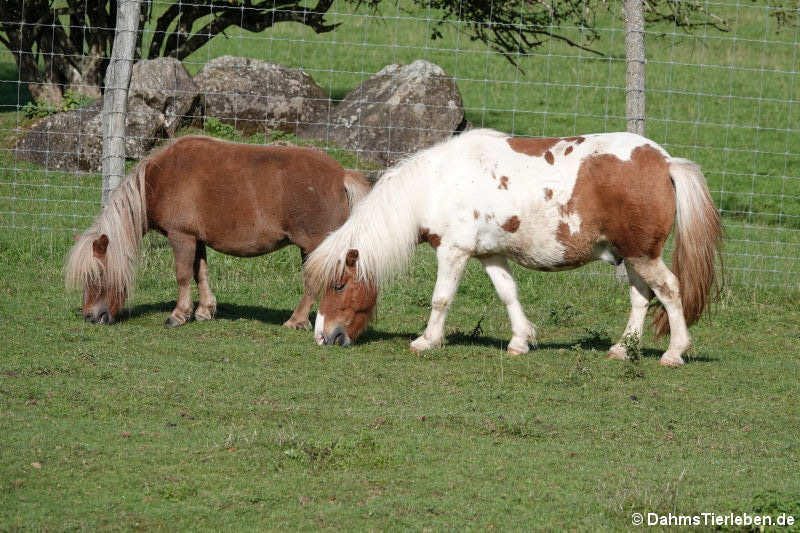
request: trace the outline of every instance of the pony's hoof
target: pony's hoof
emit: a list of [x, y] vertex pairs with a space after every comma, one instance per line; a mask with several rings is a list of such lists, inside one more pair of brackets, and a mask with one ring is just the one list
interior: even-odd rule
[[517, 339], [512, 339], [507, 348], [507, 353], [514, 356], [518, 356], [529, 352], [529, 347], [527, 342]]
[[290, 329], [300, 330], [301, 329], [305, 330], [311, 328], [311, 323], [309, 319], [302, 320], [298, 320], [290, 318], [290, 319], [283, 323], [283, 326]]
[[194, 316], [196, 321], [201, 321], [212, 320], [215, 315], [214, 311], [210, 309], [203, 309], [199, 307], [195, 312]]
[[676, 368], [681, 366], [685, 363], [681, 356], [674, 357], [670, 357], [662, 356], [659, 362], [660, 366]]
[[170, 315], [164, 324], [168, 327], [172, 328], [180, 326], [186, 323], [187, 319], [181, 319], [173, 315]]
[[409, 348], [411, 352], [417, 354], [423, 351], [434, 348], [439, 347], [442, 343], [435, 343], [428, 340], [423, 336], [421, 336], [416, 339], [410, 343], [410, 348]]
[[613, 345], [609, 350], [607, 354], [607, 359], [627, 360], [628, 358], [627, 354], [624, 348], [618, 345]]

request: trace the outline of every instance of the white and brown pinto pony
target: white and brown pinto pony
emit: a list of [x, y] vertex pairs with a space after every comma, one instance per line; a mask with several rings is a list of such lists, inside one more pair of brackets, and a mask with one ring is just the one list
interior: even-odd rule
[[[65, 276], [67, 286], [83, 290], [82, 313], [87, 321], [105, 324], [114, 323], [131, 291], [142, 236], [151, 229], [165, 235], [173, 251], [178, 285], [177, 304], [166, 322], [168, 326], [180, 326], [192, 317], [191, 279], [198, 285], [199, 302], [193, 316], [197, 321], [214, 318], [217, 302], [209, 286], [206, 246], [228, 255], [248, 257], [266, 254], [292, 243], [299, 246], [303, 258], [346, 220], [353, 205], [369, 191], [369, 184], [359, 173], [345, 171], [337, 161], [314, 149], [289, 146], [262, 146], [232, 143], [208, 137], [188, 136], [176, 140], [141, 162], [112, 194], [109, 201], [91, 227], [78, 237], [66, 261]], [[301, 300], [284, 326], [292, 328], [310, 327], [308, 315], [317, 294], [306, 282]]]
[[[536, 333], [523, 312], [506, 258], [532, 269], [547, 271], [571, 269], [599, 259], [614, 264], [625, 263], [630, 281], [631, 312], [624, 334], [641, 333], [653, 293], [663, 305], [654, 321], [657, 334], [671, 333], [670, 344], [661, 359], [661, 365], [678, 366], [691, 342], [687, 326], [698, 319], [708, 302], [715, 279], [715, 258], [721, 242], [721, 223], [698, 165], [686, 160], [671, 157], [663, 148], [643, 137], [628, 133], [598, 134], [564, 138], [514, 138], [500, 132], [482, 129], [470, 131], [419, 153], [387, 171], [343, 226], [329, 236], [306, 260], [307, 276], [316, 287], [327, 288], [328, 293], [348, 282], [378, 287], [406, 264], [418, 242], [425, 241], [437, 250], [438, 272], [433, 294], [431, 314], [424, 334], [411, 343], [411, 351], [418, 352], [442, 345], [444, 320], [469, 257], [476, 257], [483, 265], [509, 315], [513, 335], [507, 349], [512, 354], [526, 353]], [[317, 343], [333, 343], [346, 325], [328, 317], [321, 306], [314, 329]], [[675, 225], [675, 237], [671, 271], [662, 260], [662, 248]], [[609, 348], [609, 358], [624, 358], [628, 356], [621, 342]]]

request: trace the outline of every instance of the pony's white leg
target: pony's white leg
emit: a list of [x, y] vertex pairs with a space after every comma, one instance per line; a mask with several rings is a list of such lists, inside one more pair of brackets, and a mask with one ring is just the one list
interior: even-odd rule
[[682, 308], [678, 279], [669, 269], [660, 257], [655, 259], [645, 258], [633, 258], [625, 259], [650, 287], [664, 306], [667, 313], [670, 329], [670, 342], [667, 350], [662, 356], [659, 363], [663, 366], [679, 366], [683, 364], [682, 354], [691, 346], [691, 338], [689, 334]]
[[496, 255], [479, 258], [487, 274], [491, 279], [499, 297], [506, 307], [511, 324], [513, 336], [508, 346], [508, 353], [515, 355], [529, 352], [528, 340], [535, 343], [535, 330], [533, 325], [526, 317], [517, 296], [517, 288], [505, 257]]
[[432, 308], [428, 323], [424, 334], [413, 341], [410, 346], [411, 351], [417, 353], [421, 351], [440, 346], [442, 342], [444, 322], [450, 305], [455, 295], [461, 277], [470, 255], [462, 250], [442, 244], [437, 249], [437, 278], [432, 297]]
[[178, 285], [178, 295], [176, 306], [166, 321], [166, 325], [170, 327], [180, 326], [190, 319], [192, 312], [191, 281], [193, 277], [196, 252], [196, 239], [189, 235], [177, 233], [169, 233], [168, 240], [173, 250], [176, 272], [176, 278]]
[[198, 287], [199, 301], [194, 316], [197, 321], [209, 320], [214, 318], [217, 308], [216, 298], [210, 288], [208, 277], [208, 267], [206, 257], [206, 248], [204, 243], [197, 243], [194, 268], [194, 275], [195, 281]]
[[[648, 305], [653, 293], [647, 284], [626, 261], [625, 266], [630, 284], [630, 293], [631, 309], [628, 321], [623, 334], [623, 340], [627, 335], [635, 334], [641, 339], [644, 323], [648, 309]], [[621, 341], [609, 349], [607, 357], [617, 359], [627, 359], [628, 355]]]

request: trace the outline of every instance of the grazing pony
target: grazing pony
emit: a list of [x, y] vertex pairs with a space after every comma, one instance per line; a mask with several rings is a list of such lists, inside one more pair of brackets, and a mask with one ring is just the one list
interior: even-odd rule
[[[416, 245], [424, 240], [436, 250], [438, 272], [432, 299], [432, 311], [424, 334], [410, 344], [414, 353], [441, 345], [445, 318], [468, 259], [475, 256], [482, 264], [507, 309], [513, 334], [507, 350], [514, 355], [527, 352], [536, 332], [522, 310], [507, 258], [531, 269], [550, 271], [572, 269], [598, 259], [617, 265], [624, 261], [630, 281], [631, 312], [624, 334], [641, 333], [650, 300], [654, 294], [663, 305], [653, 323], [657, 334], [671, 333], [669, 348], [661, 357], [661, 365], [676, 366], [683, 363], [682, 354], [691, 346], [687, 325], [697, 320], [706, 306], [715, 280], [715, 258], [721, 242], [721, 223], [699, 167], [690, 161], [671, 157], [664, 149], [646, 138], [628, 133], [597, 134], [563, 138], [515, 138], [496, 131], [482, 129], [469, 131], [417, 154], [387, 171], [342, 227], [335, 231], [306, 259], [306, 275], [315, 287], [330, 289], [348, 283], [378, 287], [406, 264]], [[342, 325], [325, 314], [321, 306], [314, 329], [317, 343], [332, 343], [341, 338]], [[675, 242], [671, 271], [664, 263], [660, 254], [675, 223]], [[627, 358], [622, 342], [610, 347], [609, 358]]]
[[[337, 161], [314, 149], [284, 146], [262, 146], [231, 143], [208, 137], [189, 136], [178, 139], [140, 162], [115, 191], [91, 227], [78, 237], [66, 261], [65, 278], [67, 286], [83, 290], [82, 312], [87, 322], [113, 324], [132, 288], [138, 253], [144, 233], [152, 229], [165, 235], [173, 251], [178, 285], [177, 304], [166, 322], [168, 326], [180, 326], [192, 317], [191, 278], [197, 283], [200, 301], [193, 315], [197, 321], [214, 318], [217, 302], [209, 286], [205, 246], [233, 256], [250, 257], [269, 253], [290, 244], [298, 245], [303, 258], [346, 220], [353, 205], [369, 191], [370, 185], [358, 172], [346, 172]], [[304, 294], [285, 326], [291, 328], [309, 327], [308, 313], [318, 293], [305, 283]]]

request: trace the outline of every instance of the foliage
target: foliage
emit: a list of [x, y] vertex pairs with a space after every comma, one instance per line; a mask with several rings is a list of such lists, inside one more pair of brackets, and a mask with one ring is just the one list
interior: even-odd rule
[[203, 128], [205, 133], [212, 136], [229, 140], [236, 140], [241, 134], [236, 130], [234, 126], [220, 121], [220, 120], [214, 117], [209, 117], [205, 119]]
[[637, 364], [641, 361], [642, 357], [641, 341], [638, 333], [634, 331], [623, 336], [621, 344], [624, 349], [629, 361], [634, 364]]
[[[66, 5], [54, 4], [48, 0], [0, 0], [0, 42], [14, 54], [22, 81], [29, 83], [34, 97], [58, 102], [58, 91], [70, 86], [96, 95], [104, 77], [113, 42], [117, 3], [113, 0], [67, 0]], [[408, 9], [422, 8], [437, 13], [430, 29], [433, 40], [442, 38], [443, 26], [454, 23], [472, 40], [483, 42], [517, 66], [520, 57], [552, 38], [600, 55], [602, 51], [588, 46], [600, 36], [595, 24], [597, 14], [608, 9], [608, 3], [598, 0], [566, 0], [555, 2], [531, 2], [527, 0], [410, 0], [396, 3]], [[284, 22], [300, 23], [317, 33], [331, 32], [342, 24], [328, 22], [333, 0], [319, 0], [312, 6], [302, 0], [265, 0], [253, 2], [249, 0], [196, 0], [190, 3], [174, 2], [163, 8], [163, 4], [143, 1], [139, 27], [151, 26], [152, 41], [145, 43], [140, 35], [136, 55], [152, 59], [166, 55], [182, 60], [206, 45], [210, 40], [234, 27], [256, 34]], [[651, 0], [646, 4], [648, 21], [673, 21], [676, 26], [689, 29], [704, 25], [724, 30], [728, 25], [699, 2], [674, 2], [667, 0]], [[383, 4], [397, 0], [343, 0], [352, 6], [366, 5], [376, 11]], [[579, 28], [579, 35], [575, 35], [568, 28]]]
[[60, 104], [56, 105], [41, 99], [34, 102], [29, 102], [24, 105], [21, 110], [27, 119], [32, 119], [45, 117], [56, 113], [68, 111], [83, 107], [91, 103], [94, 99], [86, 95], [70, 90], [66, 90]]

